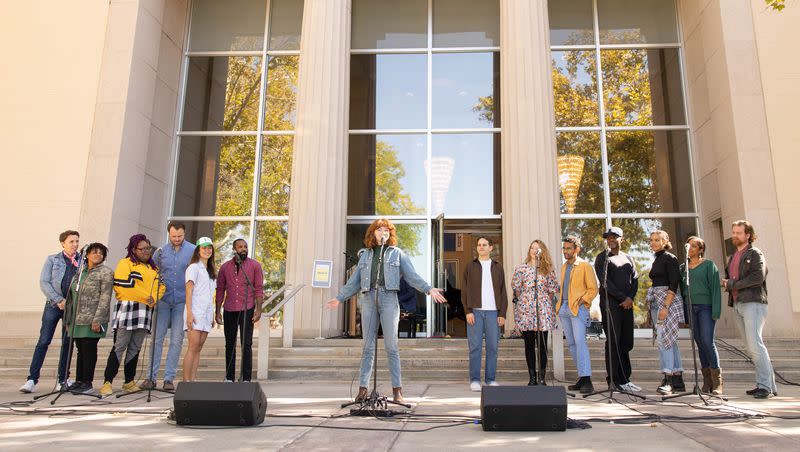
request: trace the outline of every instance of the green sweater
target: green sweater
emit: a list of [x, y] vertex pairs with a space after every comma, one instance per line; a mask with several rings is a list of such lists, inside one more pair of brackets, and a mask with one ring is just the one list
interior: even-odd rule
[[[719, 271], [713, 261], [709, 260], [704, 260], [701, 264], [694, 268], [689, 270], [691, 289], [691, 304], [696, 305], [710, 305], [712, 308], [712, 317], [715, 321], [720, 318], [721, 310], [721, 292]], [[681, 266], [681, 292], [686, 299], [688, 290], [686, 284], [686, 269], [684, 263]]]

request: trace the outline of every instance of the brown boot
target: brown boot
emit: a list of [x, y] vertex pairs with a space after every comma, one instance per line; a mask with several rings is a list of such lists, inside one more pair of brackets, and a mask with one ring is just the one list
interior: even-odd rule
[[393, 394], [393, 401], [399, 403], [405, 403], [405, 401], [402, 394], [402, 388], [400, 387], [394, 387], [392, 388]]
[[717, 368], [718, 369], [711, 368], [710, 370], [712, 390], [712, 394], [717, 395], [721, 395], [723, 392], [723, 382], [721, 374], [721, 369]]
[[703, 377], [703, 384], [701, 390], [702, 393], [710, 393], [712, 385], [711, 372], [711, 368], [701, 368], [702, 373]]
[[368, 390], [366, 387], [359, 387], [359, 390], [357, 395], [355, 399], [355, 402], [360, 403], [364, 401], [367, 398]]

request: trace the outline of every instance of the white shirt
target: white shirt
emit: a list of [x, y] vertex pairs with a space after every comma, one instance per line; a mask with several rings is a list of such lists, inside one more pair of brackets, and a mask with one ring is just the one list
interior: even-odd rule
[[479, 260], [482, 267], [481, 298], [482, 302], [480, 310], [497, 310], [491, 272], [491, 268], [492, 260]]
[[188, 266], [185, 273], [186, 282], [191, 281], [195, 284], [192, 291], [192, 310], [195, 315], [209, 312], [213, 315], [214, 308], [213, 299], [216, 289], [216, 281], [211, 279], [206, 268], [199, 261]]

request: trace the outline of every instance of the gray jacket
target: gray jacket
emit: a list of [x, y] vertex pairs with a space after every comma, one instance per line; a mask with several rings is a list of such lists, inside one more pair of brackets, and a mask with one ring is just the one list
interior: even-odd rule
[[738, 292], [736, 303], [757, 302], [767, 304], [767, 290], [766, 279], [768, 271], [765, 259], [761, 250], [750, 245], [744, 252], [739, 263], [739, 278], [735, 280], [730, 279], [729, 269], [731, 257], [726, 264], [725, 269], [725, 273], [727, 281], [726, 289], [728, 293], [728, 305], [732, 307], [734, 303], [732, 292], [735, 288]]
[[[86, 276], [81, 283], [76, 300], [69, 299], [65, 318], [71, 319], [73, 310], [76, 304], [78, 308], [75, 325], [90, 325], [94, 322], [104, 324], [108, 322], [114, 279], [114, 271], [104, 265], [100, 265], [89, 270]], [[74, 288], [77, 278], [72, 281], [71, 288]]]
[[[408, 284], [421, 292], [428, 293], [432, 287], [417, 274], [410, 260], [401, 249], [393, 246], [388, 246], [384, 254], [384, 280], [386, 289], [392, 291], [399, 291], [401, 275]], [[373, 249], [364, 248], [359, 251], [359, 261], [356, 269], [346, 283], [340, 290], [336, 298], [342, 303], [358, 292], [367, 292], [370, 288], [371, 266], [373, 254]]]
[[[47, 257], [40, 275], [40, 288], [46, 299], [46, 302], [54, 306], [62, 300], [65, 300], [67, 295], [61, 293], [61, 282], [66, 271], [66, 264], [63, 258], [63, 251]], [[76, 255], [76, 260], [80, 261], [80, 255]]]

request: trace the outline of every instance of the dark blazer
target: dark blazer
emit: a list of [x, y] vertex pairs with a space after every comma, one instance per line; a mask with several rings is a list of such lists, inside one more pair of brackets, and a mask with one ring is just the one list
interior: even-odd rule
[[[462, 302], [467, 314], [472, 313], [473, 309], [479, 309], [482, 305], [482, 267], [477, 258], [467, 265], [463, 275], [464, 282], [462, 290]], [[498, 317], [505, 318], [506, 314], [508, 301], [505, 283], [505, 276], [503, 268], [501, 264], [493, 259], [490, 267], [496, 304], [498, 311]]]
[[754, 302], [767, 304], [767, 290], [766, 279], [768, 271], [765, 259], [762, 251], [750, 245], [744, 252], [739, 263], [739, 278], [735, 280], [730, 279], [729, 267], [732, 256], [730, 256], [725, 266], [725, 271], [726, 279], [728, 279], [726, 289], [728, 293], [728, 306], [733, 306], [734, 302], [732, 293], [734, 289], [738, 290], [737, 303]]

